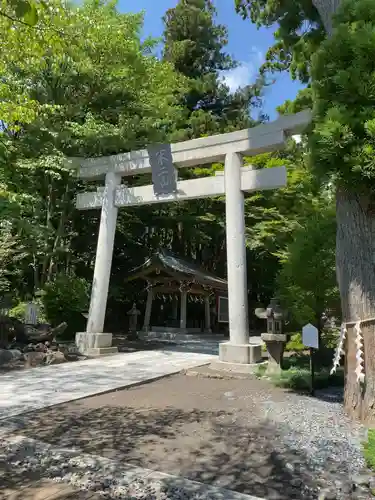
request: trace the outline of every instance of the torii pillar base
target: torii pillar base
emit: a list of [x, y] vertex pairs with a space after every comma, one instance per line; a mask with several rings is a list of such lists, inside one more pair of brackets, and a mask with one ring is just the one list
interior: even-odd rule
[[228, 363], [244, 365], [251, 365], [259, 363], [262, 359], [261, 345], [255, 344], [234, 344], [230, 342], [226, 342], [219, 345], [219, 360], [224, 363]]
[[80, 353], [87, 356], [92, 357], [104, 356], [118, 353], [118, 348], [113, 346], [112, 345], [112, 333], [99, 333], [77, 332], [75, 339], [75, 343]]
[[210, 368], [215, 370], [219, 370], [231, 374], [235, 377], [238, 374], [253, 375], [262, 363], [262, 358], [261, 345], [253, 344], [232, 344], [229, 342], [219, 344], [219, 360], [211, 363]]

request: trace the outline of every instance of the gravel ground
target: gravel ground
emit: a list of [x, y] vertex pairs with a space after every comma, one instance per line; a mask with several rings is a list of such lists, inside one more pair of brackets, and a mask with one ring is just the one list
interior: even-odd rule
[[[64, 482], [80, 490], [100, 493], [100, 497], [110, 499], [147, 500], [240, 500], [245, 497], [225, 490], [219, 491], [211, 491], [203, 485], [187, 481], [163, 474], [156, 474], [152, 477], [153, 472], [120, 463], [100, 456], [82, 454], [78, 451], [57, 448], [37, 440], [17, 436], [0, 439], [0, 448], [2, 452], [0, 459], [1, 470], [0, 477], [2, 484], [9, 482], [15, 485], [26, 487], [25, 482], [28, 478], [38, 476], [58, 482]], [[0, 498], [2, 498], [0, 486]]]
[[[14, 421], [19, 427], [18, 433], [58, 446], [70, 449], [75, 446], [87, 454], [99, 455], [115, 462], [161, 471], [271, 500], [316, 499], [325, 492], [326, 498], [349, 499], [373, 499], [368, 488], [358, 488], [353, 492], [353, 483], [363, 482], [364, 465], [360, 445], [365, 437], [364, 430], [347, 419], [334, 393], [332, 398], [302, 396], [271, 387], [266, 382], [254, 379], [216, 379], [199, 376], [178, 375], [131, 389], [102, 395], [28, 414]], [[64, 461], [52, 457], [56, 464], [55, 476], [63, 467], [65, 480], [74, 481], [91, 481], [113, 498], [177, 499], [210, 497], [184, 496], [183, 491], [166, 489], [165, 483], [146, 483], [125, 479], [121, 471], [115, 487], [103, 488], [114, 474], [104, 467], [89, 469], [85, 462], [72, 472]]]

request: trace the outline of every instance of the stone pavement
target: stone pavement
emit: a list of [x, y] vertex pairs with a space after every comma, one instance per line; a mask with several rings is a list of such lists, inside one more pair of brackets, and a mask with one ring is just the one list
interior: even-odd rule
[[[221, 342], [227, 342], [229, 339], [222, 336], [193, 334], [195, 335], [186, 335], [185, 340], [181, 334], [179, 338], [173, 338], [172, 341], [177, 345], [168, 345], [168, 351], [181, 351], [195, 353], [210, 354], [215, 356], [219, 356], [219, 346]], [[263, 340], [258, 336], [252, 336], [248, 339], [250, 344], [264, 344]], [[145, 338], [157, 339], [159, 343], [168, 342], [167, 337], [163, 339], [159, 336], [154, 337], [147, 337]]]
[[147, 351], [122, 354], [76, 362], [11, 372], [1, 376], [0, 420], [27, 412], [105, 392], [127, 387], [177, 373], [183, 370], [206, 364], [215, 358], [210, 354], [180, 351], [177, 349], [166, 349], [159, 351]]

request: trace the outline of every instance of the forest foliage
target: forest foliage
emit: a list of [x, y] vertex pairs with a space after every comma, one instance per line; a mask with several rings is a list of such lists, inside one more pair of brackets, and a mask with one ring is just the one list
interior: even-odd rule
[[[314, 52], [322, 36], [319, 22], [301, 44], [277, 36], [278, 42], [269, 54], [268, 61], [253, 84], [231, 92], [223, 79], [223, 72], [238, 64], [226, 51], [228, 36], [226, 27], [217, 23], [214, 5], [208, 0], [184, 0], [165, 13], [162, 55], [158, 57], [157, 40], [142, 37], [143, 15], [119, 13], [114, 1], [88, 0], [78, 7], [54, 0], [35, 2], [3, 0], [0, 16], [0, 28], [4, 36], [0, 91], [0, 114], [2, 121], [0, 142], [0, 295], [10, 298], [14, 305], [39, 295], [44, 297], [47, 319], [56, 323], [87, 308], [87, 296], [93, 273], [98, 227], [99, 212], [78, 213], [74, 206], [75, 194], [89, 187], [78, 181], [66, 161], [67, 157], [109, 155], [142, 148], [151, 142], [168, 141], [173, 142], [251, 127], [268, 119], [262, 112], [263, 72], [272, 65], [279, 69], [286, 67], [303, 78], [307, 78], [310, 62], [299, 53]], [[304, 140], [299, 144], [290, 141], [283, 152], [250, 158], [256, 168], [287, 165], [288, 185], [285, 189], [248, 195], [245, 204], [247, 240], [247, 259], [250, 309], [265, 304], [276, 294], [282, 298], [294, 325], [315, 320], [324, 310], [337, 304], [337, 291], [334, 276], [334, 204], [329, 188], [319, 190], [308, 166]], [[148, 206], [119, 210], [107, 318], [113, 332], [121, 328], [129, 305], [134, 299], [143, 308], [145, 297], [144, 284], [125, 285], [125, 280], [130, 270], [140, 264], [157, 248], [166, 247], [197, 262], [221, 276], [226, 275], [225, 224], [224, 199], [216, 198], [166, 205]], [[214, 165], [180, 171], [181, 179], [213, 175], [222, 165]], [[253, 21], [272, 24], [278, 14], [267, 9], [267, 15], [259, 8], [251, 12]], [[131, 178], [130, 183], [150, 183], [150, 176]], [[279, 112], [293, 112], [291, 102]], [[288, 56], [280, 43], [288, 46]], [[315, 22], [314, 12], [307, 11]], [[68, 290], [74, 291], [74, 301]]]

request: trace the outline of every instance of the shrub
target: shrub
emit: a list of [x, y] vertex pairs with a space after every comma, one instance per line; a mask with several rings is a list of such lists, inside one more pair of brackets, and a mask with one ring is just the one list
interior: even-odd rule
[[[9, 316], [17, 319], [24, 323], [25, 319], [26, 309], [28, 302], [20, 302], [9, 311]], [[47, 321], [46, 317], [43, 302], [39, 299], [31, 301], [38, 306], [38, 315], [37, 319], [38, 323], [46, 323]]]
[[290, 339], [287, 343], [285, 347], [286, 352], [287, 351], [298, 352], [303, 351], [307, 349], [302, 342], [302, 334], [297, 332], [291, 334]]
[[[311, 375], [309, 369], [291, 368], [288, 370], [282, 371], [281, 374], [272, 376], [271, 380], [277, 387], [281, 387], [297, 391], [303, 391], [310, 390], [311, 386]], [[315, 373], [315, 382], [314, 384], [316, 389], [321, 389], [329, 387], [343, 387], [344, 383], [344, 375], [342, 369], [340, 369], [334, 374], [331, 376], [329, 370], [324, 369]]]
[[60, 274], [51, 282], [45, 285], [42, 299], [48, 320], [54, 327], [64, 321], [69, 325], [63, 336], [69, 338], [73, 337], [76, 332], [83, 329], [86, 321], [82, 314], [83, 312], [87, 311], [89, 302], [89, 285], [85, 279], [70, 275]]
[[[321, 345], [320, 343], [322, 349], [332, 349], [336, 348], [338, 336], [339, 336], [339, 329], [328, 328], [324, 329], [321, 335]], [[302, 343], [302, 333], [300, 332], [290, 333], [290, 338], [285, 347], [285, 351], [290, 352], [299, 352], [304, 351], [309, 349]]]
[[265, 374], [267, 367], [265, 364], [260, 364], [255, 370], [255, 375], [257, 378], [261, 378], [266, 375]]
[[368, 440], [364, 445], [364, 456], [368, 467], [374, 470], [375, 470], [375, 429], [369, 429], [368, 432]]

